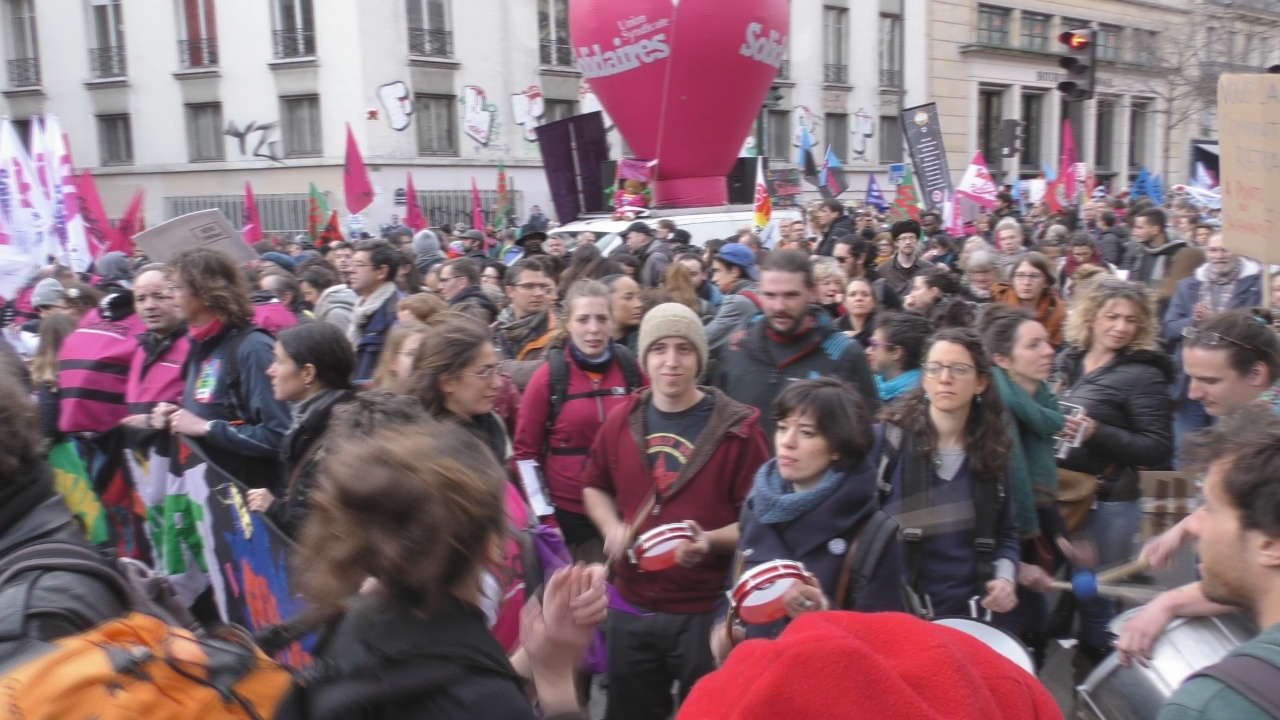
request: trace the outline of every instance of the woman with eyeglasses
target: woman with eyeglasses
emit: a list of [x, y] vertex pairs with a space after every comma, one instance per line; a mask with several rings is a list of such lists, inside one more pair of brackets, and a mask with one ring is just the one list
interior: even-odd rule
[[889, 459], [884, 478], [893, 486], [886, 508], [901, 524], [907, 584], [914, 595], [915, 611], [939, 616], [970, 615], [974, 603], [994, 613], [1009, 613], [1017, 606], [1016, 581], [1021, 546], [1008, 474], [1008, 458], [1011, 442], [1003, 421], [1004, 405], [992, 380], [990, 362], [979, 338], [969, 330], [943, 329], [928, 341], [921, 386], [886, 408], [880, 431]]
[[911, 313], [889, 312], [879, 318], [875, 329], [866, 346], [868, 363], [874, 373], [880, 400], [886, 404], [918, 387], [922, 378], [921, 363], [925, 344], [934, 331], [933, 325], [920, 316]]
[[995, 283], [992, 289], [992, 301], [1030, 311], [1049, 333], [1050, 341], [1055, 348], [1063, 344], [1063, 328], [1067, 315], [1065, 302], [1059, 297], [1054, 289], [1056, 278], [1048, 258], [1038, 252], [1027, 252], [1019, 259], [1010, 276], [1010, 283]]
[[[1081, 287], [1064, 333], [1068, 346], [1058, 357], [1059, 394], [1063, 401], [1082, 407], [1081, 415], [1066, 418], [1065, 437], [1080, 437], [1079, 445], [1057, 463], [1059, 468], [1096, 479], [1097, 494], [1084, 526], [1097, 548], [1099, 565], [1105, 567], [1131, 559], [1141, 520], [1138, 468], [1168, 468], [1173, 452], [1171, 384], [1175, 376], [1170, 356], [1158, 350], [1152, 294], [1141, 284], [1111, 279], [1091, 280]], [[1111, 651], [1108, 625], [1115, 612], [1110, 600], [1078, 601], [1082, 621], [1078, 649], [1093, 663], [1099, 662]]]

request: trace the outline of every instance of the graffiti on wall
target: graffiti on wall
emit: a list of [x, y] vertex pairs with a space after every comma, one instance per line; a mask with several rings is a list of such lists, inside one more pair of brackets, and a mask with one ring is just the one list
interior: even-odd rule
[[537, 143], [536, 128], [540, 125], [545, 113], [545, 102], [541, 88], [535, 85], [529, 87], [522, 92], [513, 94], [510, 99], [515, 123], [523, 129], [523, 136], [526, 142]]
[[464, 87], [459, 102], [462, 107], [462, 122], [464, 134], [475, 142], [479, 148], [488, 148], [497, 137], [497, 107], [488, 101], [485, 90], [479, 86], [469, 85]]
[[852, 138], [851, 149], [854, 154], [861, 156], [866, 154], [868, 147], [868, 140], [874, 136], [876, 127], [874, 119], [860, 108], [851, 118], [851, 128]]
[[235, 121], [229, 121], [223, 134], [237, 140], [239, 151], [242, 156], [260, 158], [283, 164], [281, 145], [279, 138], [279, 121], [273, 121], [264, 123], [251, 120], [241, 128]]
[[405, 131], [411, 125], [414, 108], [412, 95], [406, 83], [399, 81], [395, 81], [378, 87], [377, 93], [389, 124], [394, 131]]
[[793, 113], [793, 121], [794, 127], [792, 141], [794, 147], [801, 147], [803, 130], [807, 130], [812, 141], [816, 145], [818, 141], [819, 131], [822, 123], [818, 116], [812, 112], [807, 105], [797, 105]]

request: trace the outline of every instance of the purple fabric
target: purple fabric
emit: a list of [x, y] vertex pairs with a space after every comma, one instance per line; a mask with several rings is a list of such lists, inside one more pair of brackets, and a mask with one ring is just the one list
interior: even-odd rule
[[[531, 529], [534, 548], [542, 568], [544, 580], [560, 569], [573, 566], [572, 557], [562, 536], [558, 530], [549, 526], [538, 524]], [[604, 674], [607, 670], [607, 655], [603, 631], [597, 628], [586, 655], [579, 666], [582, 671], [593, 674]], [[610, 609], [614, 609], [614, 598], [616, 594], [610, 584], [606, 587], [610, 598]]]

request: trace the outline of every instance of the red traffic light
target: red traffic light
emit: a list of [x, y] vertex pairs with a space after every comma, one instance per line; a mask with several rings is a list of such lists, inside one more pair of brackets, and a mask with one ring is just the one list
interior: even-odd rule
[[1066, 45], [1073, 50], [1081, 50], [1087, 48], [1091, 41], [1091, 39], [1086, 33], [1066, 31], [1059, 36], [1060, 42]]

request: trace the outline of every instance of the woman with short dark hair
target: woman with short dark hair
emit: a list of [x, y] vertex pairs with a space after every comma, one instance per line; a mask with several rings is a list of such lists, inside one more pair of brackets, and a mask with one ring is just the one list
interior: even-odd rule
[[1031, 312], [1049, 333], [1051, 342], [1056, 349], [1063, 344], [1063, 333], [1066, 320], [1066, 304], [1055, 292], [1056, 275], [1048, 258], [1041, 253], [1032, 251], [1024, 254], [1018, 259], [1011, 272], [1008, 283], [995, 283], [992, 292], [992, 300], [1013, 307], [1020, 307]]
[[284, 496], [278, 497], [269, 489], [250, 489], [247, 498], [249, 510], [263, 513], [275, 521], [286, 534], [293, 536], [300, 530], [307, 513], [308, 496], [313, 488], [321, 440], [327, 431], [331, 414], [336, 406], [352, 399], [353, 388], [350, 378], [355, 366], [354, 352], [344, 333], [332, 324], [320, 322], [304, 324], [282, 331], [277, 339], [273, 363], [266, 373], [271, 379], [275, 399], [292, 405], [293, 423], [284, 438], [281, 450]]

